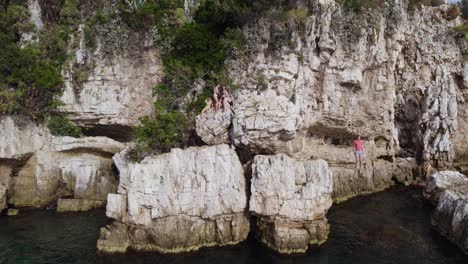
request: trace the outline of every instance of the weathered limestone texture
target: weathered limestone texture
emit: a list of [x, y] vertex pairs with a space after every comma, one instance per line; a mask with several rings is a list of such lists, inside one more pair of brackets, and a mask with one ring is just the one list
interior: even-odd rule
[[305, 252], [310, 244], [321, 244], [326, 240], [329, 232], [329, 225], [325, 215], [332, 204], [332, 174], [325, 160], [315, 160], [297, 161], [283, 154], [273, 156], [264, 156], [260, 155], [255, 157], [252, 166], [252, 179], [251, 188], [250, 211], [257, 216], [257, 224], [261, 241], [268, 246], [281, 253], [292, 253]]
[[2, 185], [0, 185], [0, 212], [4, 211], [2, 210], [6, 208], [7, 208], [7, 187]]
[[443, 171], [434, 174], [429, 177], [426, 188], [424, 193], [426, 197], [436, 205], [436, 209], [432, 215], [432, 223], [439, 232], [462, 249], [468, 255], [468, 177], [460, 173], [453, 171]]
[[259, 95], [256, 92], [238, 93], [234, 106], [233, 133], [234, 145], [245, 147], [254, 152], [261, 153], [266, 151], [269, 153], [281, 152], [282, 142], [293, 139], [296, 134], [296, 109], [294, 105], [287, 97], [281, 96], [276, 96], [275, 91], [268, 91]]
[[226, 144], [230, 142], [229, 137], [229, 128], [231, 124], [232, 117], [230, 111], [217, 111], [211, 110], [211, 111], [201, 114], [196, 117], [196, 130], [198, 135], [205, 143], [209, 145], [213, 145]]
[[[107, 198], [108, 193], [115, 192], [117, 185], [117, 180], [112, 169], [112, 156], [123, 149], [124, 145], [111, 139], [102, 137], [84, 138], [60, 137], [52, 136], [48, 130], [29, 122], [18, 124], [10, 117], [5, 117], [0, 120], [0, 139], [2, 143], [0, 147], [0, 186], [4, 186], [7, 190], [8, 203], [18, 206], [44, 207], [58, 198], [67, 196], [76, 199], [92, 200], [103, 205]], [[67, 210], [63, 207], [59, 210]]]
[[96, 208], [100, 208], [104, 206], [105, 206], [105, 201], [94, 200], [82, 199], [58, 199], [57, 204], [57, 212], [72, 212], [89, 211]]
[[155, 251], [172, 253], [195, 250], [201, 247], [207, 246], [235, 244], [245, 239], [249, 231], [249, 220], [245, 212], [247, 205], [246, 182], [243, 169], [235, 151], [225, 144], [202, 148], [174, 149], [169, 153], [158, 156], [145, 158], [141, 163], [131, 163], [124, 157], [125, 153], [116, 155], [114, 161], [120, 172], [120, 182], [117, 194], [108, 194], [107, 216], [115, 219], [116, 223], [101, 230], [101, 237], [97, 245], [99, 250], [105, 252], [123, 252], [130, 248], [139, 251]]
[[63, 72], [65, 83], [65, 88], [60, 100], [65, 104], [59, 109], [68, 115], [70, 119], [79, 125], [89, 128], [89, 135], [107, 136], [122, 141], [128, 141], [131, 137], [131, 127], [139, 124], [139, 118], [154, 113], [154, 105], [153, 88], [161, 81], [163, 76], [162, 61], [159, 47], [154, 43], [151, 32], [137, 32], [128, 27], [129, 26], [116, 16], [108, 23], [101, 25], [95, 25], [93, 29], [93, 37], [94, 47], [87, 47], [85, 37], [85, 25], [81, 24], [77, 33], [74, 37], [74, 41], [78, 43], [77, 47], [69, 51], [75, 58]]
[[[327, 160], [334, 175], [334, 200], [341, 200], [358, 194], [380, 190], [391, 185], [393, 176], [406, 182], [418, 176], [411, 172], [418, 171], [416, 167], [424, 163], [436, 168], [450, 167], [452, 160], [465, 158], [468, 124], [464, 79], [465, 68], [463, 56], [452, 28], [464, 23], [459, 17], [449, 20], [443, 16], [449, 6], [418, 8], [411, 13], [407, 11], [406, 1], [388, 1], [384, 10], [369, 10], [369, 16], [364, 17], [346, 11], [333, 1], [318, 1], [309, 17], [299, 21], [292, 18], [280, 20], [268, 16], [260, 17], [242, 29], [247, 43], [245, 50], [238, 51], [226, 64], [227, 72], [236, 85], [240, 87], [235, 96], [232, 139], [236, 147], [246, 149], [255, 154], [269, 154], [284, 153], [302, 159], [311, 157]], [[351, 141], [359, 134], [366, 142], [366, 166], [359, 174], [355, 169]], [[405, 164], [415, 166], [401, 170], [397, 162], [410, 157], [415, 161]]]

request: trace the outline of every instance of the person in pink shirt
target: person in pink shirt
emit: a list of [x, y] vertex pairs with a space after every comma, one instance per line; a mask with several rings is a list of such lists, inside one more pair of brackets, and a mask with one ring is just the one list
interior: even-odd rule
[[356, 163], [356, 169], [357, 167], [359, 171], [360, 170], [362, 166], [362, 159], [364, 155], [364, 143], [361, 139], [359, 135], [358, 135], [356, 139], [354, 140], [353, 145]]

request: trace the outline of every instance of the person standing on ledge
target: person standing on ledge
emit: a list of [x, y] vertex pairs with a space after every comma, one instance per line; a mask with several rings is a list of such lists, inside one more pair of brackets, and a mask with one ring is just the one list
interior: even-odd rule
[[362, 141], [360, 136], [358, 135], [356, 139], [354, 140], [353, 145], [356, 163], [356, 167], [360, 172], [362, 165], [362, 159], [364, 155], [364, 149], [363, 151], [364, 143], [363, 141]]

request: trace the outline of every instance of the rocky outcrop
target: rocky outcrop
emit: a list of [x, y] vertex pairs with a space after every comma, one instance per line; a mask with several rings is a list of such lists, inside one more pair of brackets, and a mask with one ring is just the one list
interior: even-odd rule
[[[98, 23], [89, 28], [90, 24], [85, 22], [78, 26], [78, 31], [73, 37], [74, 46], [70, 47], [69, 52], [74, 57], [64, 69], [63, 74], [65, 82], [65, 88], [60, 100], [65, 104], [58, 109], [66, 114], [72, 121], [80, 126], [88, 128], [86, 134], [93, 136], [106, 136], [121, 141], [131, 141], [131, 127], [139, 124], [139, 118], [154, 113], [154, 105], [153, 88], [161, 81], [163, 76], [162, 61], [159, 48], [154, 42], [152, 33], [132, 30], [119, 16], [115, 16], [107, 23], [102, 24]], [[89, 8], [84, 4], [81, 11], [86, 19], [95, 10], [85, 10]], [[102, 12], [114, 12], [106, 9]]]
[[461, 248], [468, 255], [468, 177], [460, 173], [452, 171], [441, 171], [429, 177], [426, 188], [424, 193], [426, 198], [427, 198], [436, 205], [435, 211], [432, 215], [432, 223], [437, 230], [444, 236]]
[[57, 204], [57, 212], [74, 212], [89, 211], [93, 209], [100, 208], [101, 208], [106, 205], [106, 201], [100, 200], [78, 199], [58, 199]]
[[234, 150], [225, 144], [211, 147], [180, 149], [174, 149], [169, 153], [154, 157], [147, 157], [140, 163], [131, 163], [120, 155], [116, 155], [115, 162], [120, 172], [120, 182], [117, 194], [109, 194], [106, 214], [117, 222], [101, 230], [101, 237], [97, 245], [99, 250], [105, 252], [123, 252], [130, 248], [139, 251], [179, 252], [194, 250], [204, 246], [235, 244], [245, 239], [249, 231], [249, 220], [245, 212], [247, 204], [246, 183], [242, 166]]
[[268, 246], [281, 253], [292, 253], [305, 252], [310, 244], [321, 244], [328, 238], [329, 226], [325, 215], [332, 204], [332, 174], [326, 162], [322, 160], [297, 161], [283, 154], [272, 156], [257, 156], [253, 159], [250, 207], [250, 211], [257, 216], [257, 225], [261, 241]]
[[[17, 206], [24, 206], [43, 207], [61, 197], [96, 201], [96, 204], [103, 204], [109, 192], [115, 192], [117, 185], [117, 180], [112, 168], [112, 155], [124, 148], [123, 144], [104, 137], [82, 138], [60, 137], [52, 136], [48, 130], [29, 122], [18, 124], [10, 117], [4, 117], [0, 122], [0, 126], [3, 130], [0, 136], [3, 143], [0, 147], [0, 185], [7, 189], [8, 203]], [[67, 210], [66, 202], [59, 207], [62, 212]], [[77, 210], [75, 205], [71, 210]]]
[[230, 111], [215, 111], [211, 110], [211, 111], [201, 114], [196, 117], [196, 130], [198, 135], [205, 143], [209, 145], [213, 145], [226, 144], [230, 142], [229, 137], [229, 128], [231, 125], [231, 121], [232, 117]]
[[[269, 154], [284, 153], [300, 159], [312, 157], [327, 160], [334, 175], [334, 200], [341, 200], [358, 194], [377, 191], [390, 186], [393, 178], [407, 181], [416, 177], [414, 173], [422, 162], [435, 167], [447, 167], [455, 158], [463, 156], [464, 135], [467, 126], [465, 110], [459, 95], [463, 88], [463, 57], [451, 28], [462, 23], [461, 18], [449, 19], [443, 16], [449, 6], [423, 7], [409, 14], [405, 1], [389, 1], [382, 11], [370, 10], [366, 18], [344, 9], [333, 1], [318, 1], [306, 18], [290, 17], [280, 20], [264, 16], [243, 27], [247, 52], [239, 51], [227, 62], [227, 73], [241, 89], [235, 93], [235, 114], [233, 118], [233, 142], [237, 147], [247, 149], [254, 154]], [[357, 134], [366, 140], [366, 167], [360, 172], [356, 172], [351, 144]], [[403, 170], [399, 163], [408, 157], [414, 161], [405, 164]]]
[[6, 186], [0, 185], [0, 212], [2, 212], [6, 207], [7, 209], [7, 190]]
[[294, 138], [296, 134], [296, 109], [294, 105], [287, 97], [281, 96], [277, 96], [274, 91], [270, 91], [259, 94], [255, 92], [250, 93], [238, 93], [234, 106], [233, 131], [233, 140], [235, 145], [247, 148], [255, 153], [274, 153], [281, 152], [282, 143]]

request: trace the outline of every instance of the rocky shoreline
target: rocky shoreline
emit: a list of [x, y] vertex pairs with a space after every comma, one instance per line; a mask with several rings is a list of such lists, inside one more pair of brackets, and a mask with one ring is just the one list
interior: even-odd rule
[[[174, 148], [168, 153], [147, 157], [140, 162], [130, 161], [131, 129], [140, 124], [139, 119], [155, 113], [153, 89], [165, 75], [160, 48], [149, 33], [127, 32], [120, 25], [106, 24], [96, 35], [97, 49], [87, 49], [82, 24], [68, 53], [73, 54], [70, 67], [93, 68], [79, 86], [72, 74], [64, 70], [65, 88], [58, 111], [86, 130], [87, 137], [79, 138], [55, 136], [44, 126], [5, 115], [0, 118], [0, 210], [21, 207], [49, 207], [56, 204], [59, 212], [75, 212], [106, 206], [106, 215], [115, 222], [101, 230], [97, 247], [100, 252], [115, 253], [131, 250], [176, 253], [196, 250], [201, 247], [231, 245], [243, 241], [253, 229], [262, 243], [278, 252], [287, 254], [305, 252], [309, 247], [326, 241], [330, 228], [326, 215], [333, 202], [340, 202], [355, 196], [384, 190], [396, 182], [407, 184], [427, 179], [426, 195], [436, 206], [432, 219], [436, 229], [467, 253], [467, 176], [443, 170], [452, 169], [454, 163], [464, 164], [468, 155], [468, 63], [466, 59], [466, 44], [462, 44], [452, 28], [463, 25], [462, 17], [447, 18], [450, 6], [422, 7], [409, 12], [405, 0], [388, 1], [382, 12], [368, 10], [369, 20], [363, 20], [341, 7], [334, 0], [318, 0], [302, 19], [289, 12], [284, 20], [262, 15], [241, 28], [246, 50], [235, 52], [224, 64], [226, 77], [232, 81], [233, 112], [210, 112], [196, 116], [193, 136], [198, 145], [182, 149]], [[358, 134], [365, 140], [364, 167], [357, 171], [351, 143]], [[118, 55], [107, 55], [116, 37], [125, 34]], [[30, 0], [29, 4], [36, 15], [33, 22], [42, 24], [38, 1]], [[200, 1], [186, 1], [185, 15], [192, 15]], [[294, 5], [295, 12], [304, 8], [302, 0]]]

